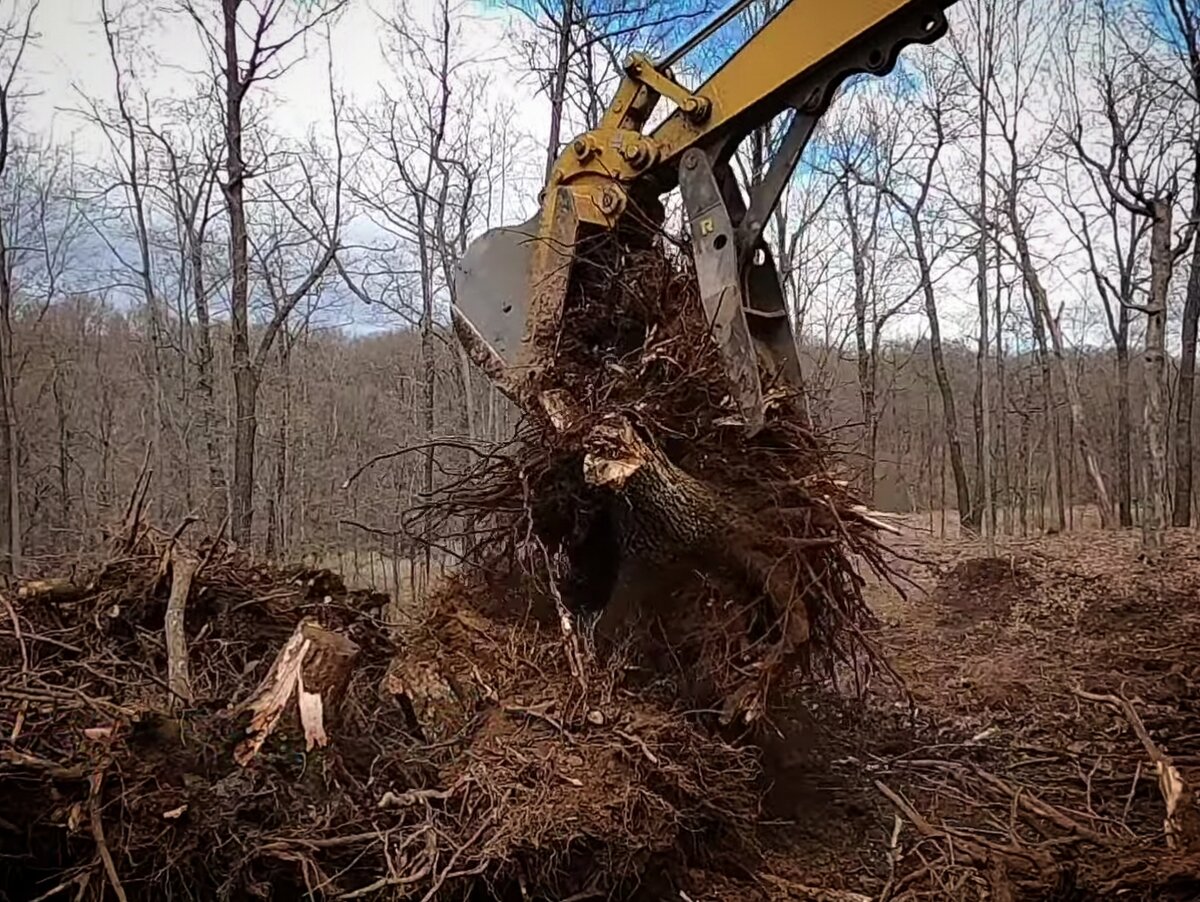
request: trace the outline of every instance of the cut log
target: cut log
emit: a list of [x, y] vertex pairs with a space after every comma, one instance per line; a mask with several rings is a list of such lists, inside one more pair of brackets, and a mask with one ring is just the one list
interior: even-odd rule
[[66, 603], [80, 599], [90, 591], [90, 585], [79, 585], [68, 579], [51, 579], [30, 580], [21, 583], [17, 591], [18, 599], [44, 601], [55, 603]]
[[346, 637], [323, 628], [310, 619], [301, 621], [277, 657], [266, 677], [249, 700], [241, 707], [252, 714], [246, 738], [235, 750], [234, 759], [243, 766], [249, 763], [276, 728], [294, 693], [297, 697], [298, 714], [308, 750], [328, 744], [328, 730], [336, 720], [337, 711], [350, 679], [359, 647]]
[[167, 683], [169, 691], [168, 705], [171, 710], [177, 710], [191, 705], [193, 698], [192, 694], [185, 628], [185, 611], [194, 575], [197, 571], [198, 563], [196, 558], [177, 546], [170, 554], [171, 586], [165, 618], [165, 638], [167, 653]]

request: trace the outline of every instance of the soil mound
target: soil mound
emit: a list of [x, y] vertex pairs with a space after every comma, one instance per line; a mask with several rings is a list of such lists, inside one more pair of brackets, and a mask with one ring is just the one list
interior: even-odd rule
[[1200, 897], [1200, 814], [1191, 788], [1200, 780], [1200, 716], [1195, 651], [1200, 645], [1200, 564], [1194, 532], [1179, 531], [1161, 554], [1148, 559], [1132, 532], [1062, 536], [1034, 543], [1011, 543], [1004, 558], [960, 558], [942, 569], [927, 599], [914, 600], [908, 617], [883, 642], [912, 695], [914, 743], [904, 751], [879, 754], [873, 778], [890, 791], [895, 813], [916, 830], [894, 873], [899, 898], [933, 897], [960, 900], [993, 898], [1190, 900]]

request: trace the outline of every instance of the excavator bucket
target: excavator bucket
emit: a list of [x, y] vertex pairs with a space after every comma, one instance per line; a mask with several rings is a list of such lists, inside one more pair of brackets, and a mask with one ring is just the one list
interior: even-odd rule
[[486, 341], [511, 365], [517, 362], [528, 313], [532, 256], [538, 230], [540, 214], [519, 225], [491, 229], [472, 241], [458, 263], [455, 281], [455, 305]]
[[[729, 422], [740, 421], [751, 435], [763, 425], [765, 395], [774, 387], [800, 388], [801, 372], [789, 316], [776, 270], [765, 244], [759, 243], [756, 256], [742, 254], [734, 240], [735, 225], [730, 216], [744, 214], [737, 188], [728, 181], [721, 187], [707, 160], [693, 151], [680, 185], [693, 237], [692, 245], [702, 302], [711, 327], [710, 333], [720, 348], [738, 416]], [[522, 224], [491, 229], [471, 243], [457, 265], [454, 296], [458, 313], [498, 356], [516, 380], [524, 380], [542, 360], [537, 347], [539, 330], [553, 332], [581, 246], [575, 239], [575, 223], [565, 196], [546, 214], [541, 213]], [[725, 197], [738, 198], [729, 210]]]
[[525, 383], [550, 360], [557, 340], [558, 326], [578, 247], [579, 222], [574, 201], [569, 190], [560, 189], [548, 193], [538, 214], [523, 224], [492, 229], [471, 243], [456, 267], [454, 293], [457, 318], [465, 319], [471, 330], [516, 383]]

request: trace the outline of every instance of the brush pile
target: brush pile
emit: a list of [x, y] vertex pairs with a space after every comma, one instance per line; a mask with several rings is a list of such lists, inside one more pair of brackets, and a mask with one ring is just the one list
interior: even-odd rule
[[162, 899], [167, 898], [462, 898], [476, 886], [481, 898], [558, 897], [635, 885], [651, 861], [670, 862], [696, 843], [748, 849], [758, 803], [756, 757], [687, 722], [668, 708], [621, 690], [618, 669], [585, 696], [571, 677], [557, 643], [532, 628], [496, 623], [448, 589], [398, 646], [381, 618], [388, 599], [372, 593], [350, 592], [328, 571], [276, 571], [256, 565], [220, 544], [194, 548], [144, 527], [127, 550], [90, 576], [25, 584], [4, 606], [0, 653], [0, 844], [5, 859], [0, 898]]

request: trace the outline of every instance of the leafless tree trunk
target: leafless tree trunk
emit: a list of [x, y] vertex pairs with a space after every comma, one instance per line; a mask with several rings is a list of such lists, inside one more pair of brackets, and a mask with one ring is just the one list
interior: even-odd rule
[[[16, 364], [13, 325], [15, 298], [13, 275], [15, 264], [8, 238], [11, 224], [4, 222], [0, 213], [0, 574], [18, 573], [22, 554], [18, 420], [15, 398]], [[0, 71], [0, 187], [4, 186], [10, 174], [13, 148], [12, 120], [15, 83], [22, 58], [31, 38], [33, 18], [38, 6], [36, 1], [28, 6], [23, 22], [15, 9], [10, 18], [0, 23], [0, 62], [6, 64], [7, 71]]]
[[[1003, 520], [1002, 530], [1009, 535], [1013, 534], [1012, 484], [1008, 421], [1009, 401], [1007, 383], [1007, 373], [1001, 298], [1004, 287], [1001, 269], [1001, 256], [998, 252], [995, 257], [995, 291], [994, 295], [995, 353], [997, 375], [1001, 473], [1001, 488], [1000, 495]], [[1011, 311], [1011, 290], [1009, 300]]]
[[[1024, 226], [1016, 212], [1014, 200], [1009, 200], [1009, 222], [1017, 248], [1017, 258], [1037, 316], [1041, 319], [1049, 336], [1060, 379], [1065, 389], [1076, 441], [1095, 493], [1102, 527], [1109, 528], [1112, 524], [1112, 506], [1103, 472], [1099, 464], [1090, 432], [1086, 424], [1086, 416], [1076, 377], [1067, 360], [1060, 325], [1057, 318], [1051, 311], [1048, 298], [1032, 258]], [[1048, 394], [1047, 405], [1053, 403]]]
[[[1181, 328], [1181, 353], [1174, 435], [1175, 447], [1174, 503], [1172, 513], [1172, 525], [1185, 528], [1191, 525], [1194, 476], [1194, 405], [1197, 338], [1200, 321], [1200, 241], [1196, 241], [1192, 248]], [[1186, 72], [1186, 95], [1194, 115], [1200, 107], [1200, 6], [1192, 0], [1170, 0], [1168, 5], [1173, 33], [1169, 42]], [[1192, 166], [1191, 181], [1192, 199], [1190, 219], [1193, 225], [1200, 222], [1200, 135], [1193, 120], [1191, 137]]]
[[[1182, 159], [1175, 151], [1184, 144], [1194, 152], [1194, 118], [1183, 118], [1178, 101], [1160, 85], [1144, 34], [1130, 34], [1129, 23], [1116, 18], [1104, 0], [1097, 0], [1093, 10], [1101, 39], [1088, 62], [1091, 72], [1089, 89], [1099, 102], [1096, 112], [1088, 111], [1079, 98], [1088, 95], [1076, 83], [1076, 69], [1070, 66], [1072, 114], [1066, 136], [1099, 193], [1134, 216], [1132, 227], [1136, 235], [1138, 216], [1150, 224], [1150, 287], [1143, 312], [1146, 316], [1143, 490], [1143, 542], [1149, 547], [1160, 546], [1167, 519], [1167, 402], [1165, 340], [1167, 296], [1174, 261], [1182, 256], [1193, 237], [1195, 224], [1190, 222], [1177, 247], [1172, 247], [1171, 223]], [[1104, 151], [1095, 151], [1097, 134], [1104, 134]], [[1076, 52], [1072, 34], [1068, 32], [1067, 51]], [[1120, 298], [1123, 307], [1133, 306], [1125, 297]]]
[[1150, 260], [1151, 266], [1151, 284], [1146, 309], [1146, 326], [1144, 360], [1145, 392], [1145, 409], [1144, 414], [1146, 459], [1143, 496], [1147, 507], [1143, 518], [1143, 540], [1148, 547], [1157, 547], [1163, 544], [1163, 530], [1167, 522], [1167, 415], [1168, 411], [1165, 340], [1168, 291], [1173, 261], [1171, 246], [1172, 200], [1158, 197], [1149, 206], [1152, 217]]
[[[337, 12], [345, 2], [317, 3], [314, 12], [281, 37], [273, 34], [287, 5], [283, 0], [265, 0], [257, 7], [240, 0], [222, 0], [218, 35], [211, 32], [206, 17], [190, 0], [183, 4], [212, 47], [220, 47], [220, 83], [224, 98], [225, 177], [221, 185], [229, 222], [231, 335], [235, 417], [230, 535], [236, 543], [249, 547], [253, 536], [255, 443], [257, 435], [257, 398], [263, 366], [283, 320], [324, 275], [336, 254], [337, 228], [340, 223], [340, 153], [339, 149], [334, 222], [323, 236], [313, 236], [326, 246], [309, 271], [268, 324], [253, 355], [250, 340], [249, 281], [249, 241], [246, 186], [250, 175], [244, 151], [246, 97], [254, 84], [275, 74], [270, 68], [278, 63], [280, 54]], [[248, 34], [252, 45], [243, 60], [239, 40]], [[251, 9], [250, 23], [239, 22], [239, 13], [244, 6]], [[334, 103], [334, 130], [337, 126], [337, 107]]]
[[249, 255], [245, 195], [246, 165], [243, 152], [243, 105], [256, 61], [252, 58], [244, 76], [239, 59], [239, 37], [238, 12], [242, 0], [222, 0], [225, 110], [225, 180], [222, 187], [229, 223], [231, 284], [230, 303], [232, 326], [232, 367], [235, 392], [234, 472], [231, 502], [231, 537], [242, 546], [250, 546], [252, 534], [255, 443], [257, 428], [256, 406], [257, 382], [251, 362], [249, 336]]
[[977, 394], [976, 403], [976, 458], [979, 478], [976, 495], [980, 509], [974, 519], [985, 535], [989, 554], [994, 554], [995, 525], [990, 518], [994, 517], [992, 490], [991, 403], [987, 361], [990, 344], [988, 314], [990, 299], [988, 291], [988, 232], [986, 226], [988, 219], [988, 148], [989, 94], [994, 78], [995, 11], [989, 0], [978, 3], [976, 21], [977, 39], [979, 156], [977, 174], [978, 199], [976, 217], [978, 231], [976, 253], [977, 281], [977, 303], [979, 315], [979, 340], [976, 361]]
[[[228, 488], [217, 430], [218, 417], [214, 381], [214, 355], [210, 309], [210, 289], [205, 269], [206, 236], [212, 215], [210, 208], [217, 169], [215, 149], [210, 144], [207, 136], [200, 136], [199, 160], [181, 159], [181, 154], [165, 133], [151, 129], [165, 157], [169, 183], [165, 189], [181, 238], [186, 269], [183, 281], [190, 286], [192, 311], [195, 318], [192, 357], [198, 402], [197, 418], [207, 463], [209, 494], [205, 507], [216, 510], [219, 518], [229, 514]], [[188, 115], [185, 107], [180, 115]]]
[[[1175, 469], [1172, 526], [1187, 527], [1191, 525], [1194, 457], [1194, 402], [1198, 328], [1200, 324], [1200, 240], [1196, 240], [1192, 248], [1181, 328], [1181, 351], [1178, 390], [1175, 412]], [[1193, 223], [1200, 222], [1200, 141], [1197, 140], [1193, 174], [1191, 218]], [[1195, 43], [1195, 32], [1193, 31], [1193, 51], [1196, 91], [1200, 97], [1200, 48]]]
[[[894, 172], [889, 172], [886, 180], [877, 174], [864, 174], [858, 167], [853, 171], [856, 178], [886, 195], [902, 216], [910, 233], [907, 237], [928, 324], [930, 355], [942, 403], [944, 432], [955, 488], [960, 524], [967, 531], [976, 532], [978, 527], [966, 473], [959, 433], [953, 386], [946, 368], [930, 250], [927, 244], [925, 217], [941, 155], [949, 140], [947, 132], [947, 99], [959, 93], [959, 86], [945, 80], [945, 76], [931, 67], [928, 73], [934, 85], [931, 102], [926, 108], [933, 131], [917, 173], [908, 176], [913, 196], [905, 197], [901, 192], [901, 184]], [[920, 143], [917, 138], [913, 150]]]
[[[21, 557], [20, 478], [17, 431], [17, 414], [14, 395], [15, 384], [14, 371], [15, 367], [14, 338], [12, 324], [14, 297], [4, 224], [0, 221], [0, 472], [3, 477], [0, 481], [0, 573], [12, 574], [18, 571]], [[2, 178], [7, 136], [7, 117], [4, 113], [5, 107], [0, 106], [0, 175]], [[0, 94], [0, 105], [6, 101]]]
[[269, 560], [287, 556], [289, 552], [289, 512], [287, 503], [290, 441], [290, 428], [292, 412], [292, 383], [291, 360], [293, 337], [286, 322], [282, 326], [276, 349], [279, 371], [279, 378], [282, 383], [282, 402], [276, 416], [275, 453], [273, 483], [268, 499], [266, 544], [265, 552]]
[[956, 410], [952, 384], [947, 372], [942, 345], [940, 323], [930, 267], [919, 222], [914, 222], [914, 251], [918, 264], [926, 314], [929, 326], [930, 353], [942, 403], [946, 439], [955, 486], [961, 526], [968, 531], [977, 531], [977, 525], [974, 515], [959, 436]]
[[571, 60], [571, 34], [573, 26], [573, 0], [561, 0], [561, 21], [555, 24], [559, 30], [556, 56], [550, 91], [550, 127], [546, 149], [547, 153], [545, 179], [548, 184], [556, 160], [559, 154], [568, 73]]
[[[101, 18], [112, 75], [116, 107], [116, 121], [111, 123], [93, 100], [91, 117], [101, 128], [110, 144], [117, 169], [117, 186], [124, 197], [137, 254], [136, 261], [127, 264], [137, 282], [148, 315], [150, 332], [150, 354], [146, 373], [153, 399], [152, 472], [162, 474], [168, 473], [166, 441], [167, 424], [169, 417], [164, 387], [164, 347], [166, 342], [164, 316], [155, 278], [152, 253], [153, 239], [148, 221], [147, 186], [143, 180], [149, 178], [149, 165], [129, 103], [129, 89], [118, 53], [118, 30], [123, 26], [110, 15], [107, 0], [100, 0]], [[166, 493], [154, 492], [154, 501], [160, 518], [164, 516]]]

